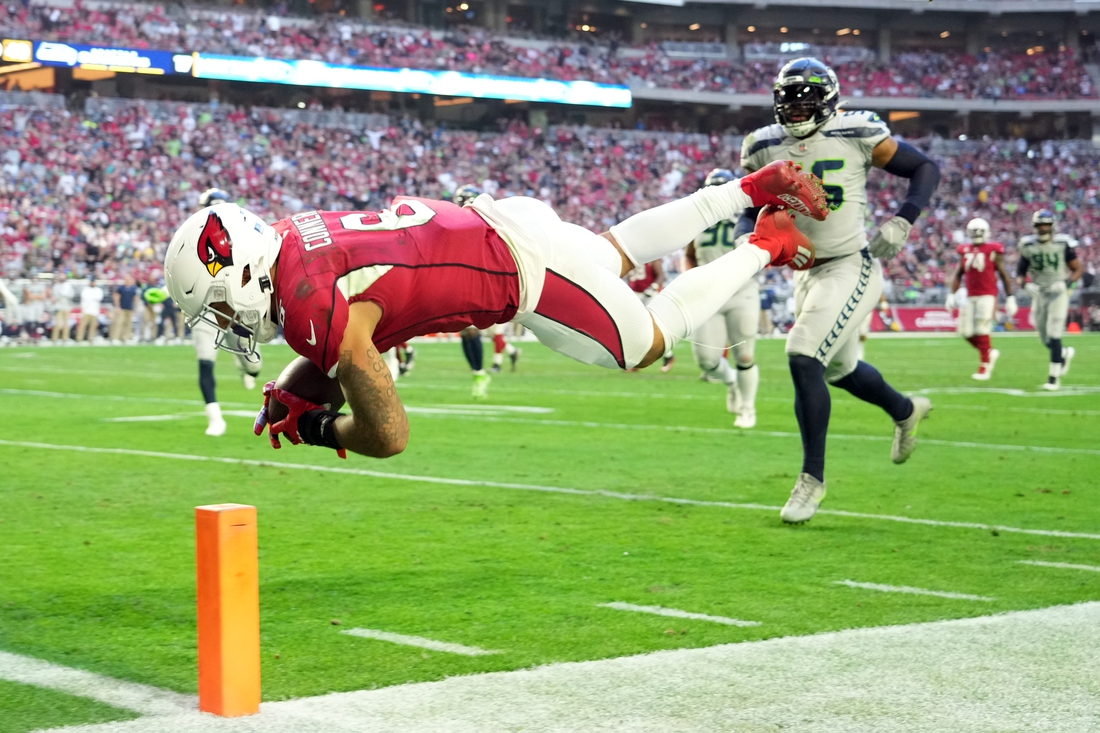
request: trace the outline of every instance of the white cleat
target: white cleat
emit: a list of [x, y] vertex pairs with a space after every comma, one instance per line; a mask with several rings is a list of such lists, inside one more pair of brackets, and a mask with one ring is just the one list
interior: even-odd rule
[[742, 402], [741, 395], [736, 383], [729, 385], [727, 393], [726, 402], [727, 411], [731, 414], [739, 415], [742, 409]]
[[1050, 377], [1048, 382], [1041, 385], [1041, 389], [1048, 391], [1058, 391], [1060, 388], [1060, 378], [1056, 377]]
[[799, 524], [810, 520], [815, 514], [820, 504], [826, 496], [826, 484], [808, 473], [800, 473], [799, 477], [789, 499], [779, 514], [783, 522], [791, 524]]
[[245, 389], [250, 391], [255, 389], [256, 385], [256, 381], [255, 376], [245, 373], [242, 376], [243, 385]]
[[207, 429], [205, 431], [205, 435], [213, 437], [219, 437], [225, 434], [227, 429], [227, 423], [222, 419], [210, 421]]
[[987, 381], [991, 379], [994, 367], [998, 359], [1000, 354], [999, 350], [993, 349], [990, 352], [990, 359], [988, 363], [981, 364], [978, 372], [972, 375], [972, 379], [980, 381]]
[[744, 409], [738, 415], [734, 423], [735, 427], [747, 429], [755, 427], [756, 423], [756, 415], [755, 410]]
[[916, 435], [920, 422], [928, 416], [932, 409], [931, 401], [927, 397], [915, 396], [911, 398], [913, 405], [913, 412], [908, 418], [896, 423], [894, 440], [891, 452], [891, 459], [896, 464], [904, 463], [910, 456], [916, 448]]
[[1075, 349], [1072, 347], [1066, 347], [1063, 351], [1063, 356], [1064, 362], [1059, 376], [1064, 377], [1068, 375], [1071, 362], [1075, 354]]

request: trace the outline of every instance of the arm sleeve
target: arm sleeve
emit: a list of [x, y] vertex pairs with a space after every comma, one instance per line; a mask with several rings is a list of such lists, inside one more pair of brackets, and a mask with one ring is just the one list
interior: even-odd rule
[[899, 142], [897, 151], [884, 168], [887, 172], [897, 176], [909, 179], [909, 187], [903, 204], [897, 213], [911, 223], [915, 222], [923, 209], [927, 207], [940, 180], [940, 172], [938, 166], [929, 158], [914, 147], [904, 142]]
[[760, 211], [762, 207], [751, 207], [744, 210], [741, 216], [737, 221], [733, 235], [734, 241], [738, 240], [743, 235], [752, 233], [755, 228], [755, 224]]
[[1072, 243], [1067, 243], [1065, 249], [1065, 260], [1067, 264], [1077, 259], [1075, 248]]
[[1017, 277], [1025, 277], [1029, 267], [1029, 260], [1021, 254], [1017, 263], [1016, 274]]

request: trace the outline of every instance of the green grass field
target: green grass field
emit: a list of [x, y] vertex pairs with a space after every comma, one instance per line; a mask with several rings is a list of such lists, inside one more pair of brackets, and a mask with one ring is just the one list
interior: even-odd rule
[[[892, 423], [882, 413], [835, 390], [824, 508], [880, 517], [823, 513], [803, 527], [784, 526], [777, 516], [800, 468], [800, 450], [781, 341], [764, 341], [757, 346], [762, 378], [757, 429], [735, 430], [720, 386], [701, 383], [686, 347], [672, 372], [617, 373], [577, 364], [527, 343], [519, 371], [495, 377], [489, 402], [469, 408], [469, 375], [457, 344], [422, 344], [415, 371], [399, 385], [413, 425], [409, 449], [391, 460], [338, 459], [328, 450], [289, 446], [278, 452], [251, 434], [251, 418], [229, 415], [229, 435], [207, 438], [191, 347], [0, 349], [0, 650], [187, 693], [196, 691], [193, 507], [235, 501], [259, 507], [264, 699], [276, 700], [544, 664], [861, 627], [916, 623], [1100, 599], [1100, 575], [1024, 565], [1021, 560], [1100, 565], [1100, 337], [1069, 338], [1078, 353], [1065, 392], [1052, 396], [1036, 390], [1046, 373], [1045, 354], [1035, 338], [996, 338], [1002, 356], [992, 383], [974, 383], [975, 351], [959, 338], [874, 339], [867, 356], [902, 391], [927, 390], [936, 408], [919, 433], [924, 442], [904, 467], [889, 462]], [[132, 717], [131, 713], [23, 685], [0, 682], [0, 733]], [[500, 652], [471, 658], [340, 634], [358, 627], [421, 636]], [[744, 627], [613, 610], [598, 605], [615, 601], [756, 621]], [[230, 357], [217, 367], [223, 409], [255, 411], [259, 397], [242, 389]], [[979, 595], [986, 601], [880, 592], [837, 584], [847, 580]], [[266, 375], [275, 375], [292, 355], [287, 347], [266, 349]], [[125, 449], [173, 456], [58, 450], [47, 446]], [[309, 470], [311, 466], [364, 469], [393, 475], [358, 475]], [[985, 528], [901, 522], [889, 517], [991, 525]], [[209, 458], [279, 461], [294, 466], [256, 466]], [[467, 480], [470, 484], [414, 481], [409, 476]], [[172, 419], [120, 422], [112, 418], [166, 415]], [[622, 493], [703, 503], [630, 499]]]

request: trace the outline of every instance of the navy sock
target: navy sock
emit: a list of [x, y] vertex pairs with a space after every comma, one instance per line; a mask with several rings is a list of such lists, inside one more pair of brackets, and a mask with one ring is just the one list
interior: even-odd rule
[[467, 361], [470, 367], [474, 371], [481, 371], [483, 368], [483, 346], [480, 335], [472, 337], [462, 337], [462, 347]]
[[215, 362], [207, 360], [199, 360], [199, 385], [202, 392], [205, 403], [209, 404], [216, 402], [216, 394], [215, 390], [216, 384], [214, 373]]
[[1061, 339], [1050, 339], [1048, 345], [1051, 355], [1050, 359], [1051, 363], [1064, 364], [1064, 354]]
[[854, 371], [833, 384], [846, 390], [854, 396], [864, 401], [881, 407], [897, 422], [907, 418], [912, 414], [913, 406], [910, 399], [898, 392], [885, 381], [880, 373], [872, 365], [860, 361]]
[[795, 389], [795, 413], [801, 433], [804, 455], [802, 472], [810, 474], [820, 481], [824, 481], [824, 473], [826, 438], [831, 409], [831, 398], [824, 378], [825, 368], [816, 358], [800, 355], [794, 355], [789, 357], [789, 365]]

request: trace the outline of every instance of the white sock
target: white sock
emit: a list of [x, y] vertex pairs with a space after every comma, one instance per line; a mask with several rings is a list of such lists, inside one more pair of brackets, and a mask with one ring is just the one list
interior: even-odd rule
[[744, 192], [739, 179], [722, 185], [705, 187], [688, 196], [639, 213], [609, 228], [622, 250], [636, 266], [661, 258], [682, 248], [707, 229], [722, 221], [732, 219], [753, 204], [751, 198]]
[[510, 342], [506, 342], [504, 350], [504, 353], [510, 356], [516, 352], [516, 347], [512, 344]]
[[213, 403], [207, 403], [205, 409], [209, 422], [213, 423], [216, 422], [223, 421], [223, 419], [219, 403], [215, 402]]
[[759, 371], [758, 366], [754, 364], [751, 368], [746, 370], [740, 369], [737, 370], [737, 382], [742, 401], [742, 409], [748, 411], [755, 411], [755, 401], [759, 383]]
[[685, 338], [714, 314], [747, 282], [771, 262], [771, 255], [758, 247], [746, 244], [708, 264], [691, 269], [677, 277], [646, 305], [665, 338], [666, 355], [670, 353], [677, 342]]
[[1054, 362], [1049, 363], [1049, 376], [1057, 378], [1061, 376], [1062, 370], [1064, 365], [1060, 363]]
[[492, 362], [494, 366], [498, 366], [502, 365], [504, 356], [504, 352], [498, 352], [493, 354]]

